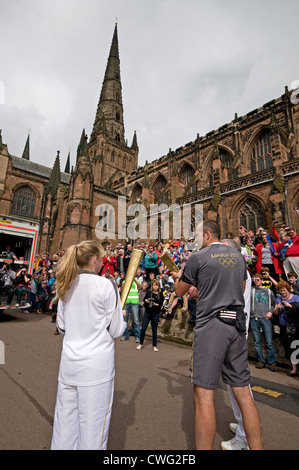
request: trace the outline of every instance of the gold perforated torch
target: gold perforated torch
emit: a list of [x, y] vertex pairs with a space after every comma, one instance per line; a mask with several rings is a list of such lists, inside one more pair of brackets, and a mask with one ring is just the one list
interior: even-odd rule
[[162, 261], [167, 267], [170, 271], [171, 272], [178, 272], [179, 270], [178, 266], [175, 263], [167, 252], [165, 252], [160, 255], [160, 258]]
[[122, 286], [121, 295], [120, 294], [122, 308], [123, 310], [130, 290], [133, 282], [136, 275], [137, 270], [140, 265], [142, 258], [144, 254], [143, 250], [135, 249], [132, 252], [129, 263], [127, 272], [125, 277], [125, 281]]

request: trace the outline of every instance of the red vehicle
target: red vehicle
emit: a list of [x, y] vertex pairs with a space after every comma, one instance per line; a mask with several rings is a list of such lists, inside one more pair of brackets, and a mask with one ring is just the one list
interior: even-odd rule
[[[28, 274], [32, 275], [33, 272], [35, 256], [39, 231], [39, 225], [37, 222], [17, 217], [0, 215], [0, 270], [9, 266], [10, 266], [13, 271], [17, 272], [22, 268], [26, 268]], [[9, 307], [6, 304], [7, 296], [0, 285], [2, 293], [0, 299], [0, 309], [5, 309]], [[15, 297], [9, 308], [16, 308]], [[22, 303], [17, 308], [26, 308], [30, 305]]]

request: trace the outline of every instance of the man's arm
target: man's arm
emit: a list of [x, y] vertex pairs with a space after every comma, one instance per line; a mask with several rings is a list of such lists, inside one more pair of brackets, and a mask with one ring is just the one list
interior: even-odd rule
[[174, 291], [178, 297], [181, 297], [187, 293], [189, 289], [191, 284], [189, 284], [185, 282], [180, 279], [182, 274], [182, 270], [181, 270], [177, 272], [171, 272], [171, 276], [173, 277], [174, 281]]

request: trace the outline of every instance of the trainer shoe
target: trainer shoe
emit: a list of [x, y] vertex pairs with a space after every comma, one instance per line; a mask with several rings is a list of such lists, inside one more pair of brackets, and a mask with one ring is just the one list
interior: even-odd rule
[[235, 434], [236, 434], [236, 432], [238, 425], [237, 423], [230, 423], [229, 426], [230, 430]]
[[129, 340], [129, 337], [121, 337], [120, 340], [123, 341]]
[[249, 450], [249, 447], [246, 445], [237, 440], [236, 437], [235, 437], [230, 440], [221, 442], [221, 449], [224, 450]]

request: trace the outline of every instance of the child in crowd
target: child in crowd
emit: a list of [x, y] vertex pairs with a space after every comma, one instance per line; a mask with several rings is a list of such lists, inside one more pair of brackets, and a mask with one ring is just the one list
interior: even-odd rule
[[288, 272], [287, 277], [288, 282], [290, 285], [292, 289], [292, 293], [296, 295], [299, 295], [299, 285], [298, 276], [296, 272], [290, 272], [292, 271]]
[[163, 296], [164, 298], [161, 312], [162, 312], [161, 316], [164, 318], [167, 318], [169, 313], [170, 315], [171, 313], [170, 305], [169, 303], [171, 294], [170, 290], [170, 286], [168, 284], [164, 286]]

